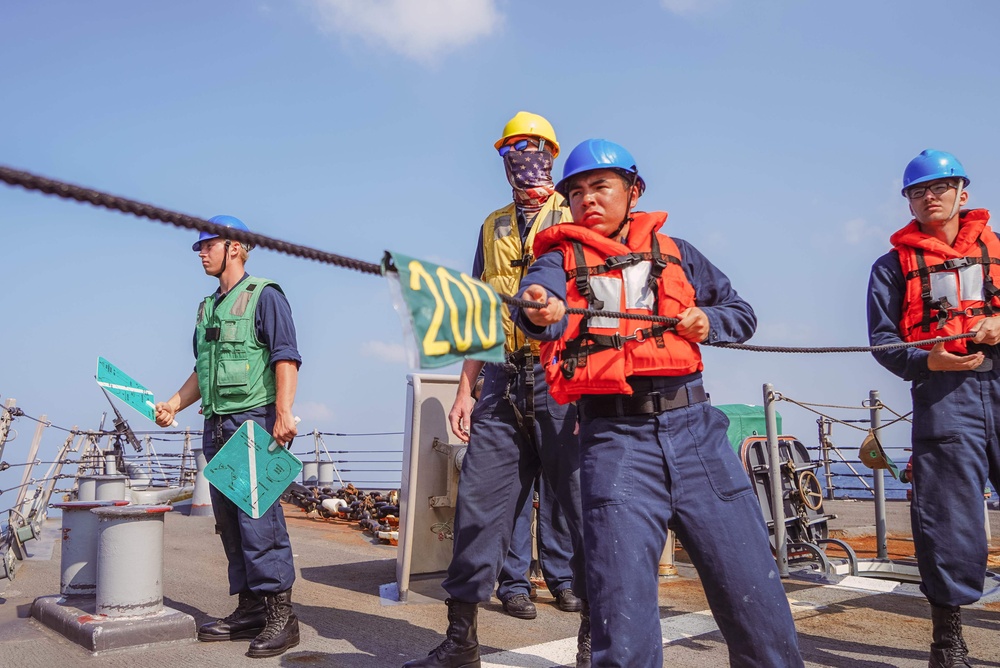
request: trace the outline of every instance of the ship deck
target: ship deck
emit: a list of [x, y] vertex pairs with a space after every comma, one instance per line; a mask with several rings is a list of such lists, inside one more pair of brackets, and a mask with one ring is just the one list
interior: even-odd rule
[[[280, 657], [252, 660], [244, 657], [247, 642], [199, 643], [194, 640], [119, 650], [93, 655], [29, 616], [34, 598], [59, 594], [59, 520], [48, 520], [39, 540], [28, 542], [31, 558], [21, 562], [14, 581], [0, 580], [0, 655], [4, 666], [32, 667], [75, 666], [348, 666], [352, 668], [388, 668], [422, 655], [441, 641], [447, 618], [439, 580], [412, 582], [409, 600], [403, 605], [382, 595], [395, 581], [396, 548], [377, 541], [351, 523], [310, 518], [293, 506], [285, 506], [299, 576], [292, 594], [301, 627], [301, 644]], [[794, 575], [785, 581], [807, 667], [926, 667], [930, 633], [929, 608], [916, 585], [869, 578], [822, 579]], [[191, 615], [198, 625], [229, 613], [235, 602], [228, 597], [223, 553], [210, 517], [191, 517], [176, 511], [165, 516], [164, 605]], [[505, 615], [496, 600], [481, 607], [478, 627], [484, 665], [541, 668], [573, 664], [578, 616], [559, 611], [542, 587], [537, 600], [538, 618], [523, 621]], [[696, 574], [681, 549], [676, 557], [680, 577], [662, 580], [659, 589], [665, 667], [727, 666], [727, 648], [713, 621]], [[1000, 666], [1000, 580], [990, 579], [986, 598], [964, 610], [965, 634], [975, 666]], [[829, 524], [834, 535], [846, 535], [862, 556], [873, 556], [874, 510], [871, 502], [826, 501], [825, 510], [839, 516]], [[887, 502], [891, 558], [904, 558], [912, 554], [906, 502]], [[990, 511], [993, 546], [990, 559], [994, 571], [1000, 571], [1000, 511]]]

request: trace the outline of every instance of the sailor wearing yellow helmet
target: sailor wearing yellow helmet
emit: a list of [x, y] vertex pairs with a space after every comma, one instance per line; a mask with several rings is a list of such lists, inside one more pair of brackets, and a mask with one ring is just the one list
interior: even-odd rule
[[[448, 592], [448, 627], [445, 640], [424, 658], [408, 662], [403, 668], [451, 668], [480, 666], [477, 622], [478, 604], [490, 600], [500, 567], [509, 550], [515, 519], [532, 497], [534, 480], [542, 472], [565, 515], [573, 539], [573, 590], [585, 601], [586, 593], [582, 555], [578, 440], [574, 432], [576, 421], [575, 407], [557, 404], [550, 396], [538, 355], [538, 345], [516, 330], [504, 312], [507, 364], [488, 364], [470, 359], [464, 362], [454, 404], [448, 416], [453, 433], [469, 445], [462, 468], [454, 526], [453, 558], [442, 586]], [[543, 117], [523, 110], [510, 119], [494, 146], [501, 155], [514, 201], [490, 214], [483, 223], [472, 274], [491, 284], [498, 292], [513, 294], [534, 258], [530, 252], [537, 232], [571, 219], [563, 197], [556, 193], [550, 172], [560, 149], [552, 125]], [[590, 667], [589, 619], [582, 612], [576, 666]], [[471, 393], [482, 370], [484, 383], [477, 402]]]

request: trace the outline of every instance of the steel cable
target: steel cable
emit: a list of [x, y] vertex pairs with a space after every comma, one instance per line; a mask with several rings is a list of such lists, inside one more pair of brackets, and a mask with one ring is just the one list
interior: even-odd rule
[[[339, 255], [255, 233], [230, 228], [202, 219], [93, 189], [71, 184], [0, 165], [0, 180], [8, 184], [137, 216], [187, 229], [214, 234], [293, 256], [351, 269], [368, 274], [383, 275], [382, 265]], [[737, 343], [705, 343], [713, 347], [758, 352], [789, 353], [835, 353], [866, 352], [932, 345], [936, 343], [971, 337], [975, 334], [968, 333], [919, 342], [903, 342], [878, 346], [824, 347], [797, 347], [765, 346]], [[665, 324], [671, 327], [679, 323], [678, 319], [665, 316], [627, 313], [614, 311], [566, 308], [568, 314], [639, 320]], [[522, 308], [541, 308], [546, 305], [498, 293], [498, 297], [507, 304]]]

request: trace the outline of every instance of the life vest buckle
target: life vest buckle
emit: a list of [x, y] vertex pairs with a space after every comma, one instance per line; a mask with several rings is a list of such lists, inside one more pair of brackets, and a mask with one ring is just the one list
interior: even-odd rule
[[534, 262], [534, 257], [529, 253], [521, 258], [510, 261], [510, 268], [520, 268], [529, 266]]
[[612, 270], [635, 265], [644, 260], [642, 254], [632, 252], [624, 255], [608, 257], [604, 263], [607, 268]]
[[967, 257], [960, 258], [952, 258], [945, 261], [943, 265], [946, 270], [952, 270], [971, 265], [972, 263], [971, 258]]

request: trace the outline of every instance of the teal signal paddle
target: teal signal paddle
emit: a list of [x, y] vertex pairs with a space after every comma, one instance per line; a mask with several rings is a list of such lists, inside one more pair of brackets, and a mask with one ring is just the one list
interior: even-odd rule
[[[151, 421], [155, 422], [155, 401], [152, 392], [103, 357], [99, 357], [97, 367], [97, 384], [116, 396]], [[177, 428], [178, 422], [174, 420], [172, 426]]]
[[265, 428], [248, 419], [215, 455], [205, 468], [204, 473], [209, 482], [252, 518], [258, 519], [285, 491], [302, 469], [302, 462], [286, 448], [277, 444]]

